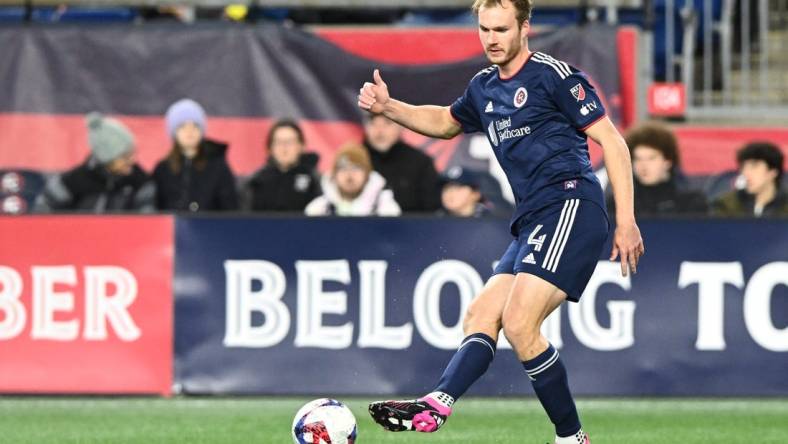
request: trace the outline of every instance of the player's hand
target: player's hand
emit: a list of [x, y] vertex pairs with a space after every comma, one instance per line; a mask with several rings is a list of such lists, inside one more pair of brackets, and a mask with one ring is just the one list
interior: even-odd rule
[[375, 114], [379, 114], [383, 112], [385, 104], [389, 101], [390, 98], [387, 86], [380, 75], [379, 70], [375, 69], [373, 73], [373, 77], [374, 83], [366, 82], [360, 90], [358, 98], [358, 106], [363, 109]]
[[612, 252], [610, 258], [612, 262], [620, 255], [621, 268], [622, 276], [627, 276], [629, 271], [633, 274], [637, 272], [637, 265], [640, 258], [645, 252], [643, 241], [641, 237], [639, 229], [634, 221], [627, 224], [618, 225], [615, 231]]

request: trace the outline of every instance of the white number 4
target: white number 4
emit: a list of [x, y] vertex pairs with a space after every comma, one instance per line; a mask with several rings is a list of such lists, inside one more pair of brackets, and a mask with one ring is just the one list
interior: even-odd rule
[[534, 245], [534, 250], [537, 252], [541, 251], [541, 250], [546, 238], [546, 234], [542, 234], [541, 236], [536, 237], [543, 226], [544, 225], [540, 224], [532, 231], [527, 240], [527, 244]]

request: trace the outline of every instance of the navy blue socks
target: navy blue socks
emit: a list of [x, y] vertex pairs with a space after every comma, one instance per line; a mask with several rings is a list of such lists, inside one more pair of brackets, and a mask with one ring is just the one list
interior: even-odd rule
[[450, 361], [439, 381], [438, 385], [434, 391], [448, 394], [455, 400], [462, 396], [474, 382], [486, 372], [495, 355], [496, 343], [491, 337], [482, 333], [474, 333], [464, 339], [461, 345]]
[[551, 344], [547, 350], [536, 357], [522, 363], [532, 383], [533, 387], [544, 409], [555, 426], [557, 436], [562, 437], [572, 436], [580, 431], [581, 426], [575, 405], [569, 389], [566, 369], [560, 359], [557, 351]]
[[[533, 359], [523, 362], [523, 366], [532, 382], [533, 387], [544, 409], [555, 426], [557, 437], [569, 437], [581, 432], [581, 426], [575, 405], [569, 389], [566, 370], [555, 349], [551, 344], [547, 350]], [[444, 393], [452, 398], [449, 406], [466, 392], [473, 383], [486, 372], [495, 355], [496, 343], [491, 337], [482, 333], [476, 333], [466, 337], [444, 371], [434, 392]]]

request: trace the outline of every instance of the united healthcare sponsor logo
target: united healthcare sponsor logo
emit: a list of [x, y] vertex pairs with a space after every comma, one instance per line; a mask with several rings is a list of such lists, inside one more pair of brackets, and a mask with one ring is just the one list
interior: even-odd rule
[[531, 129], [529, 126], [525, 126], [517, 128], [511, 128], [512, 124], [511, 116], [491, 122], [488, 126], [488, 134], [491, 142], [495, 147], [507, 140], [515, 138], [519, 138], [531, 134]]

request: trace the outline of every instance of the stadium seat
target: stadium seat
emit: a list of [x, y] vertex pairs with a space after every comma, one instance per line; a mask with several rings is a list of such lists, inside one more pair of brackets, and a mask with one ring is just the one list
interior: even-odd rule
[[90, 22], [101, 23], [114, 23], [131, 22], [138, 16], [133, 8], [111, 7], [69, 7], [64, 9], [56, 8], [34, 8], [32, 18], [34, 22], [71, 22], [86, 23]]
[[0, 23], [10, 23], [23, 22], [25, 14], [25, 9], [22, 7], [17, 7], [0, 7]]
[[0, 214], [23, 214], [32, 212], [33, 206], [37, 197], [43, 190], [46, 180], [44, 174], [29, 170], [0, 170]]

